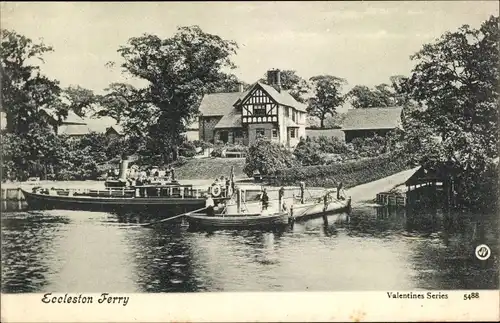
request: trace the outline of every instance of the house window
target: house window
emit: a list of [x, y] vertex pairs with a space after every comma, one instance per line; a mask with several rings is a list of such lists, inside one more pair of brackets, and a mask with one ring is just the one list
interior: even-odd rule
[[238, 129], [239, 130], [234, 130], [234, 137], [237, 138], [242, 138], [243, 136], [243, 131]]
[[296, 138], [296, 130], [295, 128], [291, 128], [290, 131], [290, 138]]
[[289, 112], [290, 108], [286, 107], [285, 108], [285, 116], [288, 117], [289, 117]]
[[255, 105], [253, 109], [253, 114], [257, 116], [262, 116], [266, 115], [266, 110], [265, 105]]
[[294, 110], [292, 110], [292, 121], [296, 122], [296, 111]]
[[257, 128], [256, 131], [256, 136], [257, 138], [261, 136], [264, 137], [265, 137], [265, 129], [263, 128]]
[[272, 129], [272, 136], [273, 138], [277, 138], [278, 136], [278, 129]]

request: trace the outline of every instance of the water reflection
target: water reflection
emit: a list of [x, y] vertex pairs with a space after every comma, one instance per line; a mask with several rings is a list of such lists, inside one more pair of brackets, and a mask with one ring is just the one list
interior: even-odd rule
[[53, 253], [53, 240], [69, 221], [66, 218], [57, 216], [49, 216], [40, 212], [34, 212], [30, 214], [22, 213], [13, 213], [8, 217], [2, 217], [2, 242], [1, 247], [2, 255], [1, 259], [2, 269], [2, 292], [35, 292], [41, 290], [46, 286], [47, 282], [46, 276], [53, 268], [51, 267], [52, 263], [58, 261], [57, 254]]
[[[70, 291], [163, 292], [226, 291], [303, 291], [307, 290], [328, 291], [358, 290], [498, 288], [498, 217], [494, 214], [475, 214], [471, 213], [363, 207], [355, 209], [349, 214], [338, 214], [294, 224], [293, 228], [275, 231], [245, 230], [241, 231], [227, 230], [207, 232], [187, 230], [180, 222], [146, 228], [135, 224], [156, 221], [161, 214], [123, 213], [119, 214], [71, 211], [14, 212], [2, 214], [2, 292]], [[475, 245], [487, 243], [494, 253], [487, 261], [478, 261], [474, 254]]]

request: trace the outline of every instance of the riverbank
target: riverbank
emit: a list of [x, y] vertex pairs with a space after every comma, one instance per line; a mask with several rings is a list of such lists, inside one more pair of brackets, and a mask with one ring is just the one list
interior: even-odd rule
[[[403, 171], [375, 181], [356, 186], [346, 190], [347, 195], [352, 196], [352, 204], [359, 204], [368, 203], [373, 201], [377, 193], [389, 190], [405, 182], [419, 167]], [[2, 200], [16, 200], [23, 199], [19, 189], [30, 190], [35, 186], [40, 186], [46, 188], [56, 187], [58, 188], [104, 189], [104, 181], [42, 181], [38, 182], [11, 182], [2, 184]], [[234, 178], [238, 187], [248, 192], [255, 192], [260, 191], [262, 187], [268, 188], [271, 196], [277, 194], [279, 187], [252, 183], [247, 177]], [[192, 185], [196, 188], [207, 188], [213, 183], [213, 179], [179, 179], [182, 184]], [[286, 193], [285, 196], [290, 197], [294, 194], [298, 193], [296, 186], [285, 186]], [[324, 188], [314, 187], [307, 187], [305, 193], [314, 195], [324, 190]], [[251, 199], [252, 194], [246, 196]]]

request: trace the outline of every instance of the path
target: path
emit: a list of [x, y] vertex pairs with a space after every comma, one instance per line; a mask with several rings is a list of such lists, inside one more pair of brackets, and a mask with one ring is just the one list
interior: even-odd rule
[[352, 203], [360, 203], [372, 201], [376, 196], [376, 194], [385, 191], [387, 191], [400, 184], [402, 184], [420, 167], [415, 167], [415, 168], [397, 173], [381, 179], [371, 182], [364, 184], [359, 185], [346, 190], [347, 195], [350, 195], [352, 199]]

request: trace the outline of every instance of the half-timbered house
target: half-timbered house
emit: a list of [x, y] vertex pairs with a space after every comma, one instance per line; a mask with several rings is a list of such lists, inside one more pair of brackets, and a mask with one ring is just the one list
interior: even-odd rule
[[260, 137], [279, 143], [291, 148], [296, 146], [301, 137], [305, 137], [306, 115], [306, 106], [298, 102], [286, 91], [281, 88], [280, 75], [280, 70], [270, 70], [267, 76], [269, 85], [257, 82], [244, 92], [240, 87], [240, 92], [208, 94], [204, 96], [200, 106], [199, 135], [201, 140], [210, 141], [221, 141], [227, 143], [253, 144]]

